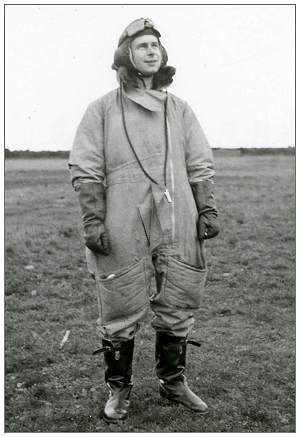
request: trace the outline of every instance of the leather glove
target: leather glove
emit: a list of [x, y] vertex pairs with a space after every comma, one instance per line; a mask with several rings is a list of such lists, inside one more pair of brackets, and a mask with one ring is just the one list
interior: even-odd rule
[[103, 224], [94, 224], [96, 225], [91, 225], [86, 228], [85, 231], [85, 243], [88, 248], [93, 251], [97, 253], [102, 254], [109, 255], [110, 251], [109, 250], [109, 244], [108, 237]]
[[217, 218], [212, 215], [210, 217], [209, 214], [204, 214], [199, 217], [198, 226], [198, 236], [199, 240], [208, 239], [212, 238], [218, 235], [219, 233], [219, 227], [218, 223]]
[[199, 216], [198, 227], [198, 240], [210, 239], [218, 235], [220, 230], [217, 217], [218, 213], [215, 199], [213, 193], [213, 183], [209, 180], [205, 180], [192, 185], [192, 189], [193, 193]]
[[88, 248], [93, 251], [100, 254], [109, 255], [110, 252], [108, 236], [106, 232], [104, 224], [105, 216], [105, 191], [102, 183], [90, 182], [85, 183], [81, 183], [76, 187], [76, 191], [78, 191], [79, 201], [81, 207], [84, 232], [85, 243]]

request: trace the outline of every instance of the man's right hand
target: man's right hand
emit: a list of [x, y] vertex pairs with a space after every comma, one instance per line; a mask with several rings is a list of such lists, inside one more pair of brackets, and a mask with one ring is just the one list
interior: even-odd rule
[[105, 189], [102, 183], [96, 182], [79, 183], [77, 190], [79, 197], [79, 202], [81, 207], [84, 231], [85, 243], [88, 248], [94, 252], [100, 254], [109, 255], [110, 252], [108, 236], [104, 226], [105, 216]]
[[92, 251], [99, 254], [110, 255], [109, 241], [107, 233], [103, 224], [92, 224], [85, 227], [85, 243], [88, 248]]

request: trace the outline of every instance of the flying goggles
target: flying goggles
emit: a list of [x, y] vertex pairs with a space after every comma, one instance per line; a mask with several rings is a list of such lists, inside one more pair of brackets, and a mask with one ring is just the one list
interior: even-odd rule
[[128, 38], [130, 38], [146, 29], [152, 29], [154, 34], [159, 38], [161, 35], [157, 29], [156, 29], [154, 24], [152, 20], [148, 19], [141, 18], [136, 20], [135, 20], [126, 27], [119, 40], [118, 46], [119, 46]]

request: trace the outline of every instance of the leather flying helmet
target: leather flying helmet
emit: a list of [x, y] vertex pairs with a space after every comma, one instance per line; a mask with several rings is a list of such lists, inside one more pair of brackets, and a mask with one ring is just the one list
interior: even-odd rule
[[134, 86], [137, 86], [137, 78], [141, 76], [141, 74], [132, 63], [130, 54], [131, 48], [130, 46], [132, 41], [137, 37], [148, 34], [153, 35], [158, 39], [162, 57], [162, 59], [159, 71], [154, 75], [153, 88], [156, 89], [170, 85], [173, 81], [172, 77], [176, 71], [174, 67], [166, 66], [168, 59], [167, 53], [160, 41], [161, 34], [155, 27], [153, 21], [147, 18], [140, 18], [135, 20], [127, 26], [120, 36], [118, 43], [118, 47], [114, 54], [114, 61], [111, 68], [117, 71], [119, 79], [125, 83], [130, 83]]

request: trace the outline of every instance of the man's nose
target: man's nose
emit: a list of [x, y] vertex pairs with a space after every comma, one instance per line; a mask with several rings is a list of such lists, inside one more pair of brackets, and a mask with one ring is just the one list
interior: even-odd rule
[[155, 49], [151, 46], [149, 46], [147, 52], [148, 55], [154, 55], [155, 53]]

